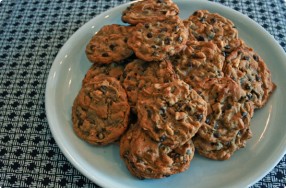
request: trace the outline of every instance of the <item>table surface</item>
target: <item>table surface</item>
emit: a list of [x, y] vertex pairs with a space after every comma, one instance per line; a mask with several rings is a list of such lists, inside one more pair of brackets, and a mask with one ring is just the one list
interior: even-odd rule
[[[55, 142], [49, 128], [45, 112], [44, 100], [47, 77], [53, 61], [59, 50], [71, 35], [80, 27], [93, 17], [108, 9], [127, 2], [126, 0], [19, 0], [0, 0], [0, 184], [0, 188], [13, 187], [98, 187], [75, 169], [62, 153]], [[282, 0], [263, 1], [257, 0], [216, 0], [214, 1], [232, 8], [250, 17], [266, 29], [278, 42], [286, 52], [286, 2]], [[286, 156], [285, 156], [270, 173], [252, 187], [263, 187], [286, 187]]]

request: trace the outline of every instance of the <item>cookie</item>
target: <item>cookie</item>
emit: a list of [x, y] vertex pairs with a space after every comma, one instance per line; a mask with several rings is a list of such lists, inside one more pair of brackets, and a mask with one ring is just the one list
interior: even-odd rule
[[[102, 27], [101, 28], [96, 34], [97, 35], [102, 35], [106, 36], [116, 34], [121, 34], [125, 36], [127, 34], [135, 27], [122, 25], [114, 24], [110, 24], [112, 25], [106, 25]], [[125, 38], [124, 38], [125, 40], [127, 39]]]
[[150, 178], [163, 178], [175, 174], [182, 172], [188, 169], [191, 161], [194, 155], [194, 146], [191, 140], [179, 147], [172, 149], [166, 146], [159, 142], [152, 140], [139, 126], [135, 124], [123, 135], [120, 141], [120, 155], [127, 167], [131, 174], [141, 179]]
[[115, 78], [119, 81], [123, 73], [125, 65], [124, 64], [110, 63], [112, 64], [104, 65], [100, 65], [94, 64], [90, 67], [85, 76], [82, 82], [83, 85], [89, 82], [93, 79], [99, 76], [107, 76]]
[[174, 65], [174, 68], [176, 72], [183, 80], [194, 88], [196, 87], [197, 83], [207, 78], [220, 78], [224, 76], [223, 71], [222, 71], [225, 59], [217, 45], [211, 41], [209, 42], [193, 41], [188, 43], [187, 47], [178, 54], [172, 57], [171, 60]]
[[144, 88], [138, 97], [137, 105], [138, 119], [138, 123], [149, 136], [156, 141], [173, 148], [182, 145], [192, 138], [201, 126], [204, 121], [205, 121], [207, 112], [207, 103], [199, 96], [195, 90], [191, 89], [188, 84], [181, 80], [175, 80], [171, 82], [160, 84], [159, 83], [148, 86]]
[[77, 136], [91, 144], [100, 145], [105, 145], [115, 141], [122, 135], [127, 128], [130, 108], [127, 101], [127, 97], [125, 91], [121, 86], [119, 81], [112, 77], [104, 76], [98, 76], [87, 83], [82, 87], [74, 102], [72, 109], [72, 114], [73, 128]]
[[210, 13], [209, 11], [205, 10], [196, 10], [187, 20], [183, 21], [189, 30], [189, 40], [206, 41], [213, 41], [217, 44], [220, 49], [223, 49], [224, 47], [229, 48], [228, 44], [231, 41], [238, 38], [238, 32], [233, 22], [226, 18], [216, 13]]
[[[233, 154], [234, 150], [228, 147], [236, 148], [236, 150], [240, 148], [240, 145], [235, 147], [229, 143], [236, 143], [236, 138], [242, 134], [240, 133], [249, 129], [251, 119], [253, 116], [254, 111], [254, 107], [252, 103], [245, 100], [246, 93], [238, 84], [231, 79], [225, 77], [223, 78], [216, 78], [208, 79], [199, 83], [197, 89], [198, 92], [208, 104], [208, 110], [206, 119], [201, 126], [193, 140], [198, 151], [205, 156], [214, 159], [223, 160], [229, 158]], [[221, 146], [213, 150], [211, 155], [208, 154], [209, 148], [202, 148], [203, 145]], [[232, 151], [227, 154], [223, 155], [223, 158], [220, 158], [220, 155], [213, 157], [214, 153], [219, 153], [218, 154], [222, 152], [227, 153], [228, 151]], [[203, 140], [205, 142], [202, 144], [199, 142]], [[240, 139], [246, 138], [248, 139], [250, 137], [243, 137]]]
[[221, 50], [221, 54], [226, 58], [234, 51], [239, 48], [245, 45], [245, 42], [239, 38], [238, 39], [234, 39], [230, 41], [227, 42], [229, 43], [222, 48], [220, 48]]
[[260, 108], [264, 106], [271, 94], [275, 90], [276, 86], [272, 81], [270, 72], [267, 66], [261, 57], [250, 48], [244, 45], [231, 52], [226, 59], [226, 62], [223, 71], [226, 77], [230, 77], [240, 85], [244, 90], [247, 94], [246, 99], [253, 102], [256, 108]]
[[134, 60], [125, 66], [124, 72], [121, 79], [122, 80], [122, 84], [127, 94], [129, 103], [133, 110], [136, 111], [136, 107], [137, 99], [138, 92], [141, 92], [142, 88], [146, 87], [148, 85], [156, 83], [167, 83], [177, 78], [177, 76], [174, 71], [173, 68], [172, 64], [168, 61], [156, 62], [146, 62], [142, 60], [138, 59]]
[[155, 20], [158, 21], [162, 21], [166, 19], [167, 17], [172, 16], [178, 15], [179, 11], [179, 9], [177, 5], [170, 0], [145, 0], [143, 1], [139, 1], [132, 4], [122, 13], [122, 21], [125, 22], [135, 25], [139, 23], [147, 23], [151, 22]]
[[127, 41], [129, 36], [133, 29], [133, 27], [129, 26], [125, 26], [113, 24], [111, 25], [107, 25], [102, 27], [92, 38], [89, 42], [86, 47], [86, 53], [87, 57], [90, 61], [91, 62], [97, 64], [109, 64], [113, 62], [119, 62], [129, 57], [133, 54], [133, 52], [127, 45]]
[[231, 141], [227, 142], [210, 142], [206, 140], [205, 141], [202, 137], [198, 137], [195, 139], [193, 139], [196, 147], [196, 151], [201, 155], [214, 160], [226, 160], [230, 158], [233, 154], [236, 151], [241, 148], [244, 148], [246, 145], [246, 141], [252, 137], [252, 133], [250, 129], [251, 128], [246, 128], [239, 131], [235, 131], [235, 135]]
[[133, 50], [137, 57], [145, 61], [160, 61], [166, 59], [175, 54], [181, 51], [184, 47], [187, 41], [188, 37], [188, 31], [185, 27], [183, 23], [178, 16], [173, 16], [163, 21], [154, 21], [142, 24], [142, 23], [137, 24], [135, 28], [127, 42], [129, 47]]

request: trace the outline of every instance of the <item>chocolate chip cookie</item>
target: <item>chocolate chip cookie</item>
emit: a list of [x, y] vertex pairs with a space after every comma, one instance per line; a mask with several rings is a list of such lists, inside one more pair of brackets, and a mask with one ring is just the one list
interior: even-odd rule
[[253, 102], [256, 108], [261, 108], [267, 102], [269, 97], [276, 87], [271, 78], [271, 74], [267, 66], [261, 57], [250, 48], [244, 45], [235, 50], [226, 58], [226, 62], [223, 71], [226, 77], [230, 77], [240, 85], [246, 93], [246, 99]]
[[192, 41], [188, 43], [187, 47], [178, 54], [172, 57], [171, 60], [174, 65], [174, 68], [176, 72], [185, 82], [189, 84], [194, 88], [196, 87], [197, 83], [207, 78], [220, 78], [224, 75], [222, 71], [225, 59], [217, 45], [212, 42]]
[[117, 80], [121, 80], [120, 79], [123, 73], [125, 65], [123, 64], [112, 63], [107, 65], [102, 65], [94, 64], [90, 67], [85, 76], [82, 82], [83, 85], [89, 82], [90, 82], [90, 80], [95, 78], [99, 76], [108, 76], [116, 78]]
[[178, 16], [169, 17], [163, 21], [153, 21], [145, 23], [141, 23], [137, 24], [132, 34], [128, 40], [128, 45], [135, 53], [137, 57], [145, 61], [160, 61], [168, 58], [173, 55], [181, 51], [184, 47], [187, 41], [188, 37], [188, 31], [185, 27], [183, 23]]
[[179, 9], [177, 5], [170, 0], [146, 0], [142, 1], [139, 1], [132, 4], [122, 13], [122, 21], [125, 22], [135, 25], [139, 23], [148, 23], [154, 21], [154, 20], [161, 21], [165, 20], [167, 17], [172, 16], [178, 15], [179, 11]]
[[135, 124], [123, 135], [120, 141], [120, 155], [127, 167], [131, 174], [141, 179], [150, 178], [162, 178], [170, 176], [170, 175], [182, 172], [188, 169], [191, 161], [194, 155], [194, 146], [191, 140], [179, 147], [172, 149], [166, 146], [159, 142], [152, 140], [141, 128], [141, 127]]
[[199, 96], [195, 90], [191, 89], [188, 84], [181, 80], [175, 80], [171, 82], [160, 84], [159, 83], [148, 86], [141, 91], [137, 101], [138, 123], [146, 133], [153, 139], [172, 148], [174, 148], [185, 143], [192, 138], [201, 126], [204, 121], [205, 121], [207, 112], [207, 103]]
[[141, 92], [142, 88], [146, 87], [148, 85], [156, 83], [166, 83], [171, 81], [177, 78], [177, 76], [174, 71], [173, 68], [172, 64], [168, 61], [154, 62], [146, 62], [142, 60], [138, 59], [133, 60], [133, 61], [126, 65], [124, 72], [121, 79], [122, 80], [122, 84], [125, 89], [127, 93], [129, 103], [133, 110], [136, 111], [136, 107], [137, 99], [138, 92]]
[[121, 86], [119, 81], [112, 77], [104, 76], [98, 76], [87, 83], [82, 87], [74, 102], [72, 109], [72, 114], [73, 128], [77, 136], [91, 144], [100, 145], [105, 145], [115, 141], [122, 135], [127, 128], [130, 108], [127, 101], [127, 97], [125, 91]]
[[231, 140], [227, 142], [210, 142], [206, 140], [201, 137], [196, 137], [195, 136], [194, 143], [199, 154], [208, 158], [216, 160], [226, 160], [230, 158], [233, 154], [236, 151], [241, 148], [244, 148], [246, 145], [246, 141], [252, 137], [252, 133], [250, 129], [251, 128], [246, 128], [239, 131], [235, 131], [235, 135], [232, 140]]
[[228, 47], [229, 42], [233, 40], [238, 38], [238, 32], [233, 22], [226, 18], [216, 13], [210, 13], [209, 11], [205, 10], [197, 10], [186, 20], [184, 22], [187, 27], [188, 27], [190, 35], [189, 36], [189, 40], [206, 41], [213, 41], [217, 44], [220, 49], [223, 49], [224, 47], [228, 48], [229, 46]]
[[129, 57], [133, 54], [133, 52], [127, 45], [127, 41], [129, 36], [133, 29], [133, 27], [114, 24], [110, 25], [107, 25], [102, 27], [92, 38], [89, 42], [86, 47], [86, 53], [87, 57], [90, 61], [91, 62], [97, 64], [109, 64], [113, 62], [119, 62]]
[[[198, 92], [208, 104], [208, 110], [206, 119], [200, 128], [194, 139], [195, 146], [200, 153], [205, 156], [214, 159], [223, 160], [229, 158], [235, 150], [230, 148], [230, 147], [238, 149], [245, 144], [234, 146], [233, 144], [237, 142], [236, 139], [240, 139], [242, 143], [243, 139], [248, 139], [250, 136], [244, 136], [240, 138], [242, 131], [247, 133], [246, 129], [249, 129], [251, 118], [253, 117], [254, 109], [252, 103], [245, 100], [246, 93], [238, 84], [231, 79], [225, 77], [223, 78], [214, 78], [205, 80], [199, 83], [197, 89]], [[204, 145], [209, 147], [212, 146], [213, 150], [203, 147]], [[221, 152], [225, 153], [221, 159]], [[214, 157], [214, 153], [218, 153], [218, 155]], [[203, 139], [204, 143], [200, 143]]]

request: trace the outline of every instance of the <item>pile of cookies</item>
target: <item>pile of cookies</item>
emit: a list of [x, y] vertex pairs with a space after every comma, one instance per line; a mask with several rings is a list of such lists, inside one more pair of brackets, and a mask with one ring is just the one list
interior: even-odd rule
[[92, 38], [86, 47], [87, 58], [93, 63], [82, 82], [82, 87], [73, 104], [72, 113], [73, 129], [80, 138], [91, 144], [98, 145], [105, 145], [120, 140], [120, 155], [131, 174], [141, 179], [148, 178], [161, 178], [184, 171], [189, 168], [195, 150], [201, 155], [211, 159], [220, 160], [229, 159], [235, 151], [245, 146], [247, 140], [251, 138], [250, 122], [255, 110], [263, 107], [276, 87], [272, 81], [270, 71], [260, 56], [244, 43], [238, 36], [238, 32], [234, 24], [226, 18], [216, 13], [211, 13], [206, 10], [197, 10], [187, 19], [183, 20], [178, 16], [179, 12], [178, 6], [170, 0], [145, 0], [132, 3], [122, 14], [122, 20], [130, 25], [119, 25], [115, 24], [103, 26]]

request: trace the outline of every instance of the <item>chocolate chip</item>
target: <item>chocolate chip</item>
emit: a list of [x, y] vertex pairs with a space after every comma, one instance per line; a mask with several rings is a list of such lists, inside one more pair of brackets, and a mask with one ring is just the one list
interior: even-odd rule
[[213, 126], [214, 129], [218, 129], [219, 125], [220, 124], [216, 121], [214, 124], [214, 128]]
[[253, 98], [251, 97], [253, 97], [251, 93], [247, 94], [248, 101], [249, 100]]
[[[183, 102], [178, 102], [176, 105], [177, 109], [176, 107], [176, 111], [180, 111], [183, 106], [185, 103]], [[185, 109], [186, 111], [190, 111], [191, 110], [189, 106], [188, 105]], [[188, 107], [188, 108], [187, 109], [187, 107]]]
[[261, 81], [261, 77], [257, 75], [255, 75], [256, 82], [257, 80], [258, 82]]
[[225, 57], [229, 56], [229, 53], [225, 51], [224, 52], [223, 50], [222, 55]]
[[167, 118], [166, 114], [166, 110], [164, 108], [160, 108], [159, 113], [163, 119], [166, 119]]
[[174, 158], [179, 158], [180, 156], [180, 154], [179, 153], [175, 153]]
[[216, 22], [216, 18], [211, 18], [210, 20], [211, 24], [214, 24]]
[[216, 146], [218, 144], [216, 143], [211, 142], [211, 144], [212, 146]]
[[157, 3], [163, 3], [163, 0], [157, 0]]
[[243, 112], [241, 113], [242, 117], [242, 118], [246, 118], [246, 117], [248, 113], [247, 112]]
[[179, 31], [179, 26], [177, 24], [175, 27], [174, 25], [173, 31], [175, 32]]
[[147, 36], [148, 38], [152, 38], [153, 37], [152, 33], [148, 33]]
[[258, 62], [259, 61], [259, 57], [257, 55], [253, 55], [253, 59]]
[[205, 123], [209, 124], [210, 122], [210, 118], [211, 117], [207, 116], [205, 122]]
[[165, 141], [166, 137], [167, 136], [163, 135], [160, 137], [160, 142], [161, 142]]
[[155, 124], [154, 126], [154, 130], [157, 134], [158, 132], [159, 134], [160, 130]]
[[158, 52], [156, 52], [156, 51], [152, 53], [152, 56], [158, 56], [159, 55]]
[[183, 40], [182, 36], [179, 36], [177, 39], [178, 42], [181, 43], [182, 43]]
[[113, 51], [114, 50], [115, 46], [116, 45], [112, 44], [108, 47]]
[[135, 124], [136, 123], [138, 119], [137, 114], [132, 111], [134, 110], [130, 110], [129, 121], [130, 124]]
[[248, 56], [244, 56], [243, 55], [242, 60], [247, 60], [247, 61], [251, 58]]
[[246, 86], [245, 84], [245, 89], [248, 90], [252, 89], [251, 88], [251, 87], [248, 83]]
[[208, 39], [211, 40], [215, 37], [215, 33], [213, 32], [212, 32], [208, 34]]
[[204, 41], [204, 37], [203, 36], [199, 36], [195, 38], [199, 41]]
[[196, 117], [198, 121], [201, 121], [203, 118], [203, 114], [197, 114]]
[[156, 45], [152, 45], [151, 48], [157, 49], [160, 48]]
[[171, 41], [172, 40], [168, 37], [166, 38], [165, 38], [164, 42], [166, 45], [170, 45]]
[[163, 10], [165, 11], [161, 11], [162, 14], [167, 14], [167, 11]]
[[108, 53], [103, 53], [102, 56], [105, 57], [109, 57]]
[[150, 26], [150, 25], [146, 23], [144, 26], [147, 30]]
[[225, 49], [228, 50], [231, 48], [230, 45], [228, 45], [224, 46]]
[[160, 32], [167, 32], [169, 30], [166, 28], [162, 28], [161, 27]]
[[152, 111], [148, 109], [147, 108], [147, 112], [148, 118], [151, 118], [152, 114]]
[[90, 50], [93, 51], [94, 51], [95, 46], [94, 45], [90, 45]]
[[136, 169], [136, 167], [133, 161], [132, 163], [130, 160], [131, 167], [134, 169]]
[[205, 17], [201, 17], [203, 18], [200, 18], [200, 22], [205, 22]]
[[199, 13], [199, 11], [196, 11], [192, 14], [195, 16], [197, 16]]
[[106, 93], [107, 89], [107, 87], [105, 86], [101, 86], [100, 89], [104, 94]]
[[83, 124], [83, 120], [80, 118], [79, 117], [78, 127], [81, 127]]
[[185, 109], [185, 111], [190, 112], [191, 110], [192, 109], [188, 106], [186, 106]]
[[247, 96], [242, 96], [238, 101], [239, 103], [240, 101], [240, 103], [245, 101], [246, 97]]
[[124, 152], [123, 157], [128, 159], [129, 151], [125, 151], [127, 152]]
[[213, 135], [215, 138], [219, 138], [220, 136], [221, 135], [217, 132], [213, 133]]

